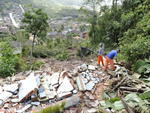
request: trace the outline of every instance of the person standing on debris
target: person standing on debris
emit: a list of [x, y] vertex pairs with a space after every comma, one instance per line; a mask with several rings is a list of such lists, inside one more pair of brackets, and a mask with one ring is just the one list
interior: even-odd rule
[[100, 43], [99, 45], [98, 58], [98, 64], [99, 66], [101, 61], [102, 65], [103, 67], [104, 65], [103, 57], [104, 53], [104, 43]]
[[114, 58], [117, 57], [117, 56], [120, 51], [118, 48], [117, 50], [113, 50], [109, 52], [106, 56], [106, 65], [104, 66], [104, 70], [107, 70], [109, 65], [110, 63], [110, 65], [113, 71], [114, 70], [115, 70], [114, 62]]

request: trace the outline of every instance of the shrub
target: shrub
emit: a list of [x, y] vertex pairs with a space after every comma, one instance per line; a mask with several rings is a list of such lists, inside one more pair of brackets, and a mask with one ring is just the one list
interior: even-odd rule
[[0, 76], [4, 77], [9, 76], [14, 73], [16, 72], [16, 68], [19, 61], [19, 57], [18, 56], [13, 54], [13, 50], [10, 45], [6, 42], [1, 42], [0, 45], [0, 51], [1, 49], [0, 54]]
[[49, 106], [51, 107], [46, 108], [39, 112], [37, 113], [59, 113], [64, 110], [65, 103], [60, 104], [62, 105]]
[[68, 52], [64, 51], [65, 52], [61, 52], [56, 55], [56, 59], [61, 61], [66, 60], [68, 60], [70, 56]]
[[40, 57], [45, 58], [51, 55], [52, 55], [52, 51], [51, 53], [50, 51], [46, 46], [40, 45], [36, 45], [38, 46], [35, 46], [33, 53], [34, 58], [35, 57], [39, 57], [40, 59]]
[[31, 68], [32, 70], [36, 70], [40, 68], [44, 63], [45, 62], [40, 61], [36, 61], [32, 63]]
[[139, 73], [144, 75], [148, 75], [149, 78], [150, 72], [150, 59], [146, 59], [144, 60], [139, 60], [132, 66], [133, 70]]

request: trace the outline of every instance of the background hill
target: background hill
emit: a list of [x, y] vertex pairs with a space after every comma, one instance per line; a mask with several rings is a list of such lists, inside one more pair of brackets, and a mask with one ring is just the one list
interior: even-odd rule
[[28, 8], [32, 6], [33, 7], [41, 8], [45, 10], [45, 12], [49, 14], [51, 16], [56, 16], [60, 11], [68, 9], [70, 10], [74, 9], [75, 10], [81, 7], [83, 0], [0, 0], [0, 12], [3, 11], [11, 9], [14, 5], [21, 4], [25, 7]]

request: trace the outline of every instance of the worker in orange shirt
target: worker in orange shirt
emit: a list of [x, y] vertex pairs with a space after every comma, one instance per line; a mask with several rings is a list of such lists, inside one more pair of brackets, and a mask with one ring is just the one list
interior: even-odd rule
[[114, 70], [115, 70], [114, 62], [114, 58], [117, 57], [117, 56], [120, 51], [118, 48], [117, 50], [113, 50], [109, 52], [106, 56], [106, 63], [104, 67], [104, 70], [107, 70], [109, 65], [110, 63], [110, 65], [113, 71]]
[[104, 65], [103, 57], [104, 53], [104, 43], [100, 43], [99, 45], [98, 58], [98, 64], [100, 67], [100, 61], [102, 64], [103, 67]]

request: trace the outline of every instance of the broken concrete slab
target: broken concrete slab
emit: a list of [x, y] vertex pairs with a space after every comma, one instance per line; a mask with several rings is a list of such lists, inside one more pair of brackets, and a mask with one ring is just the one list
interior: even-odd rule
[[58, 94], [57, 93], [56, 91], [50, 91], [47, 93], [47, 97], [50, 99], [56, 98], [54, 97]]
[[5, 91], [1, 93], [0, 96], [0, 100], [4, 101], [4, 102], [13, 95], [12, 93]]
[[86, 89], [90, 91], [91, 90], [94, 88], [95, 84], [95, 82], [94, 81], [90, 81], [90, 82], [86, 84]]
[[35, 76], [34, 77], [34, 72], [32, 72], [26, 79], [21, 82], [21, 86], [20, 86], [18, 95], [19, 99], [19, 101], [23, 101], [24, 99], [30, 97], [28, 96], [32, 96], [31, 95], [34, 91], [38, 89], [38, 88]]
[[94, 70], [92, 71], [96, 70], [96, 67], [92, 65], [88, 65], [88, 69], [90, 70]]
[[21, 109], [16, 111], [18, 113], [23, 113], [29, 109], [29, 108], [33, 105], [29, 104], [25, 106]]
[[82, 64], [82, 65], [78, 67], [78, 69], [80, 72], [85, 71], [88, 69], [88, 65], [86, 64]]
[[40, 104], [40, 102], [31, 102], [32, 105], [39, 106]]
[[19, 101], [19, 99], [11, 99], [11, 102], [14, 103], [18, 103]]
[[47, 77], [49, 84], [54, 85], [58, 83], [60, 73], [59, 72], [55, 72], [57, 73], [53, 73], [50, 77], [49, 75], [48, 78]]
[[86, 89], [86, 87], [84, 81], [81, 76], [78, 76], [76, 79], [77, 84], [79, 91], [85, 91]]
[[38, 90], [39, 95], [40, 99], [46, 98], [46, 93], [44, 87], [41, 86]]
[[62, 99], [64, 96], [64, 98], [72, 96], [72, 92], [60, 92], [62, 93], [58, 93], [57, 96], [58, 99]]
[[62, 96], [64, 96], [62, 95], [66, 93], [67, 94], [73, 90], [74, 89], [71, 83], [70, 82], [69, 78], [66, 76], [63, 81], [62, 83], [58, 88], [57, 93], [59, 96], [60, 98], [60, 94]]
[[18, 90], [18, 84], [16, 83], [14, 84], [9, 85], [5, 84], [3, 87], [3, 90], [8, 91], [14, 93]]

